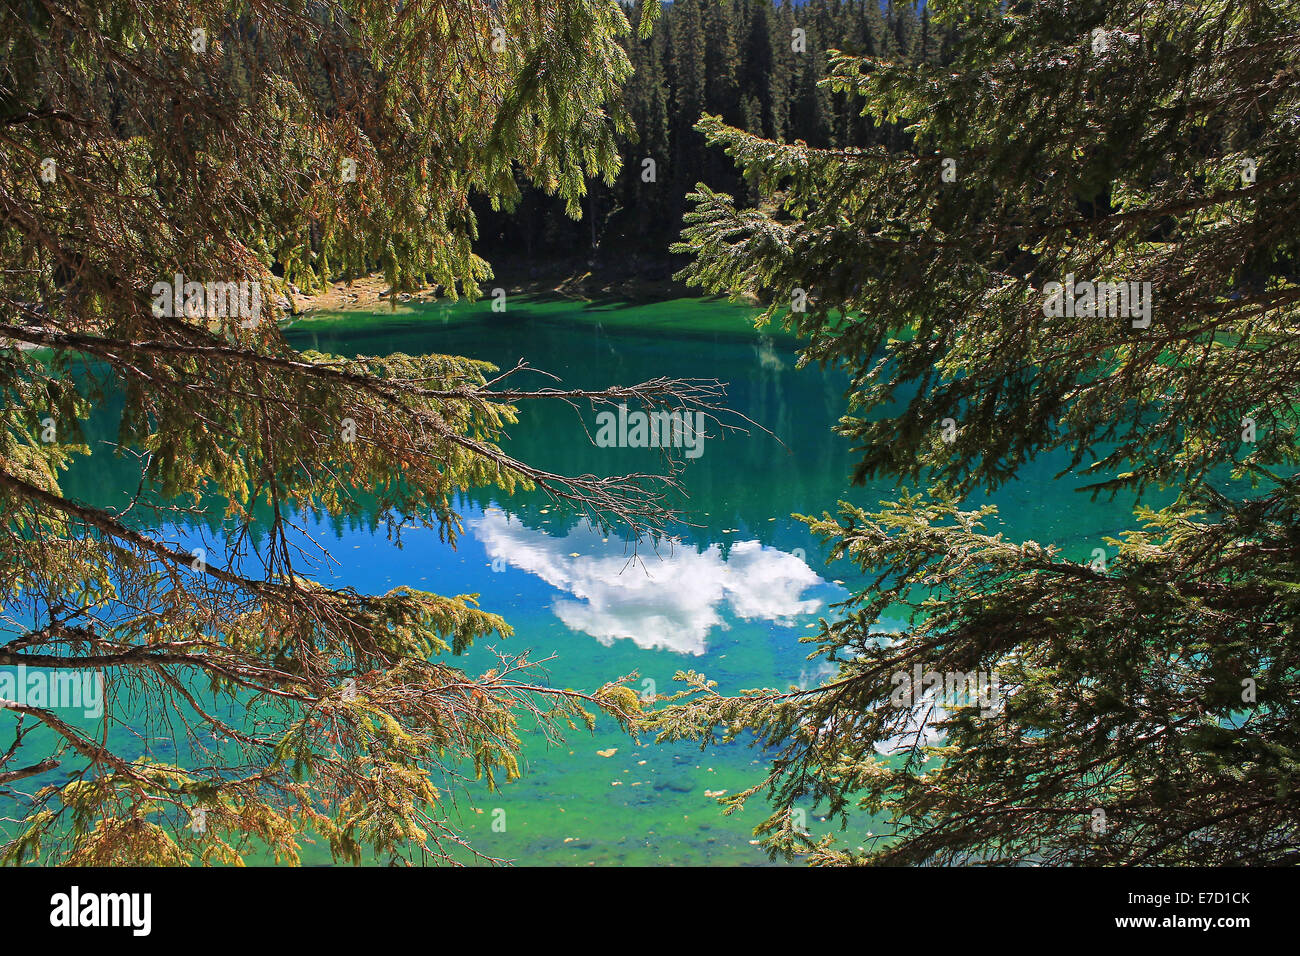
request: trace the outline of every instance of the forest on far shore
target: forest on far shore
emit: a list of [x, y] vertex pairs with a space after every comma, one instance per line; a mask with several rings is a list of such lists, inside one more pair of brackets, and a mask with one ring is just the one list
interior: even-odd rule
[[[861, 102], [818, 86], [828, 71], [827, 51], [834, 49], [914, 63], [945, 63], [955, 37], [932, 23], [924, 6], [875, 0], [780, 0], [678, 0], [664, 5], [648, 39], [639, 39], [634, 31], [621, 39], [635, 70], [622, 91], [633, 129], [618, 142], [624, 165], [613, 187], [591, 179], [581, 222], [567, 217], [563, 202], [520, 180], [522, 199], [516, 209], [493, 211], [485, 200], [474, 202], [480, 233], [478, 252], [496, 265], [520, 258], [534, 273], [546, 270], [547, 263], [585, 267], [599, 274], [666, 277], [687, 260], [668, 256], [668, 246], [677, 239], [688, 203], [685, 197], [701, 181], [741, 199], [753, 199], [728, 156], [708, 146], [695, 125], [704, 112], [761, 137], [822, 147], [897, 145], [908, 135], [896, 126], [879, 126], [861, 114]], [[639, 4], [625, 4], [630, 22], [640, 22]], [[645, 159], [654, 159], [654, 182], [645, 182]]]

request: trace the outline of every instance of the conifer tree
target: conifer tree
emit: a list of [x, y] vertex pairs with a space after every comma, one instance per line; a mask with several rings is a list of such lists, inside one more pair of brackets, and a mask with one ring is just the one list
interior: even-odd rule
[[[471, 192], [507, 207], [519, 197], [517, 174], [578, 210], [590, 176], [612, 180], [619, 168], [614, 138], [626, 125], [616, 100], [630, 65], [618, 40], [630, 25], [611, 0], [254, 4], [216, 0], [74, 0], [0, 7], [0, 448], [0, 586], [4, 613], [0, 665], [103, 673], [109, 704], [100, 724], [88, 728], [44, 706], [1, 695], [0, 789], [21, 808], [4, 835], [3, 860], [114, 863], [238, 862], [252, 852], [294, 862], [305, 834], [323, 836], [336, 858], [450, 859], [463, 841], [448, 823], [447, 805], [462, 773], [499, 781], [517, 775], [520, 733], [589, 724], [601, 710], [624, 722], [634, 717], [638, 697], [618, 681], [583, 692], [547, 687], [524, 654], [503, 654], [495, 669], [470, 675], [448, 659], [481, 637], [509, 635], [508, 623], [467, 595], [441, 595], [404, 587], [373, 595], [311, 579], [321, 557], [299, 525], [309, 517], [375, 515], [392, 530], [413, 521], [454, 542], [461, 529], [454, 496], [468, 486], [537, 487], [598, 522], [645, 533], [668, 518], [671, 474], [602, 479], [551, 474], [508, 456], [495, 443], [523, 401], [643, 401], [656, 407], [710, 396], [712, 386], [664, 380], [586, 393], [531, 389], [480, 362], [442, 355], [341, 358], [293, 350], [282, 335], [273, 303], [289, 289], [382, 267], [396, 290], [432, 282], [446, 294], [477, 296], [491, 269], [475, 253]], [[113, 445], [138, 475], [139, 493], [115, 506], [70, 497], [60, 485], [64, 467], [89, 451], [84, 423], [93, 405], [124, 402]], [[177, 529], [216, 500], [226, 503], [214, 543], [200, 554], [181, 545]], [[170, 726], [176, 751], [164, 753], [100, 731], [130, 717], [134, 726]]]
[[[694, 256], [685, 277], [711, 291], [761, 296], [770, 316], [806, 338], [802, 358], [849, 372], [848, 411], [836, 429], [859, 454], [855, 478], [896, 478], [900, 492], [874, 512], [846, 504], [807, 522], [873, 583], [844, 603], [810, 642], [838, 671], [821, 687], [725, 695], [696, 673], [682, 701], [653, 719], [663, 739], [733, 740], [752, 733], [773, 755], [768, 774], [727, 804], [770, 798], [774, 812], [758, 829], [772, 853], [802, 854], [815, 863], [1284, 864], [1300, 860], [1300, 333], [1300, 22], [1293, 2], [931, 1], [928, 22], [955, 41], [946, 67], [843, 54], [833, 56], [828, 87], [854, 95], [872, 120], [906, 127], [896, 143], [831, 151], [761, 139], [707, 116], [699, 126], [763, 191], [750, 209], [701, 183], [681, 248]], [[1002, 486], [1050, 454], [1082, 491], [1141, 501], [1129, 529], [1097, 539], [1091, 556], [1002, 534], [993, 507], [966, 504], [969, 492]], [[990, 700], [921, 692], [911, 675], [986, 675]], [[850, 827], [850, 839], [811, 839], [796, 822], [815, 807]], [[806, 311], [791, 300], [795, 288], [809, 291]], [[909, 28], [896, 21], [893, 36], [906, 45]]]
[[[790, 0], [732, 0], [728, 3], [688, 1], [664, 5], [649, 38], [625, 41], [635, 71], [623, 90], [633, 128], [615, 138], [624, 156], [654, 157], [659, 168], [652, 186], [644, 181], [640, 164], [626, 164], [613, 188], [616, 204], [599, 181], [588, 184], [601, 214], [600, 244], [620, 251], [602, 262], [640, 268], [647, 262], [663, 261], [688, 205], [684, 197], [701, 178], [724, 190], [741, 191], [741, 182], [730, 163], [693, 128], [702, 113], [714, 113], [751, 133], [820, 145], [862, 146], [901, 135], [891, 123], [877, 125], [861, 115], [849, 97], [816, 88], [826, 69], [825, 51], [837, 47], [871, 55], [890, 42], [895, 20], [887, 21], [877, 0], [811, 0], [796, 7]], [[574, 221], [563, 204], [520, 179], [521, 202], [510, 210], [495, 211], [482, 199], [471, 204], [480, 224], [484, 251], [512, 256], [522, 241], [531, 268], [567, 269], [563, 251], [590, 246], [591, 223]], [[660, 99], [663, 104], [663, 149], [651, 148], [656, 124]], [[813, 39], [793, 49], [796, 26]], [[911, 7], [891, 7], [891, 17], [915, 16]], [[639, 20], [643, 2], [626, 5], [630, 18]], [[944, 61], [942, 49], [932, 62]]]

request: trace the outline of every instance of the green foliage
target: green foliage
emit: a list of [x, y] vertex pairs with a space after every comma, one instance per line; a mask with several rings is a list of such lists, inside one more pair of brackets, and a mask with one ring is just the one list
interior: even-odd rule
[[[616, 136], [629, 127], [617, 96], [631, 66], [620, 42], [631, 26], [613, 0], [264, 4], [217, 0], [5, 5], [0, 16], [0, 450], [0, 576], [5, 618], [0, 664], [102, 672], [109, 687], [106, 721], [167, 730], [184, 766], [165, 766], [41, 707], [3, 701], [14, 743], [0, 750], [0, 785], [19, 818], [2, 845], [3, 861], [96, 864], [238, 863], [259, 850], [295, 863], [304, 834], [323, 835], [338, 860], [420, 857], [448, 861], [462, 840], [446, 825], [446, 790], [468, 773], [493, 783], [516, 776], [522, 731], [588, 725], [603, 711], [629, 726], [632, 716], [616, 682], [591, 695], [534, 682], [526, 655], [474, 676], [445, 661], [487, 635], [509, 636], [509, 626], [467, 596], [448, 597], [404, 587], [376, 596], [327, 586], [305, 576], [314, 544], [299, 528], [303, 515], [371, 516], [393, 528], [415, 522], [454, 542], [461, 529], [453, 501], [467, 487], [540, 488], [599, 522], [642, 530], [667, 518], [659, 495], [634, 480], [555, 476], [508, 457], [496, 444], [529, 391], [503, 391], [491, 366], [451, 356], [336, 357], [292, 350], [277, 324], [283, 294], [382, 267], [396, 291], [432, 283], [448, 296], [475, 296], [490, 267], [472, 251], [478, 228], [470, 197], [508, 208], [528, 181], [578, 212], [589, 178], [617, 175]], [[72, 457], [90, 452], [81, 430], [92, 406], [122, 404], [116, 452], [139, 465], [139, 492], [111, 507], [66, 496], [58, 479]], [[264, 306], [252, 318], [208, 309], [167, 315], [153, 286], [180, 274], [189, 282], [251, 282]], [[197, 557], [168, 538], [195, 513], [211, 519], [209, 553]], [[663, 380], [636, 391], [648, 403], [681, 397], [682, 384]], [[28, 798], [8, 785], [30, 777], [38, 785]], [[189, 825], [202, 808], [207, 830]]]
[[[837, 427], [861, 456], [854, 477], [929, 483], [928, 495], [905, 493], [873, 515], [847, 505], [809, 524], [873, 578], [812, 641], [839, 670], [823, 687], [795, 693], [764, 689], [729, 699], [692, 677], [684, 699], [649, 721], [666, 738], [729, 739], [750, 731], [776, 752], [768, 777], [732, 803], [764, 791], [775, 810], [759, 830], [772, 853], [805, 854], [815, 863], [1279, 864], [1296, 860], [1300, 676], [1297, 658], [1300, 360], [1297, 207], [1300, 202], [1300, 53], [1295, 6], [1281, 3], [933, 3], [926, 22], [955, 30], [952, 62], [943, 66], [837, 52], [822, 88], [855, 98], [872, 122], [899, 125], [906, 137], [861, 149], [820, 149], [761, 138], [709, 115], [699, 129], [734, 158], [757, 199], [749, 205], [701, 183], [679, 249], [695, 257], [682, 276], [710, 291], [763, 298], [769, 316], [807, 338], [802, 358], [849, 372], [849, 411]], [[1053, 450], [1069, 455], [1063, 478], [1082, 479], [1093, 493], [1177, 492], [1164, 509], [1138, 508], [1139, 527], [1105, 541], [1119, 553], [1103, 568], [1064, 559], [1055, 548], [988, 533], [988, 510], [962, 511], [966, 492], [1000, 486]], [[1152, 282], [1153, 321], [1142, 329], [1127, 316], [1045, 315], [1045, 284], [1082, 279]], [[913, 670], [999, 675], [1002, 701], [989, 712], [967, 703], [919, 712], [895, 701], [896, 675]], [[884, 819], [850, 848], [809, 838], [790, 823], [794, 809], [814, 805], [858, 829], [857, 808]], [[955, 161], [956, 180], [944, 181], [944, 159]], [[881, 622], [904, 613], [905, 630]]]
[[[935, 28], [924, 54], [915, 42], [899, 50], [894, 34], [915, 35], [917, 16], [910, 5], [891, 5], [885, 14], [874, 0], [849, 3], [833, 0], [773, 4], [772, 0], [679, 0], [670, 4], [640, 1], [625, 5], [630, 17], [642, 21], [641, 36], [627, 35], [622, 41], [635, 72], [621, 84], [630, 127], [615, 134], [625, 164], [611, 183], [589, 182], [587, 222], [573, 222], [572, 207], [552, 200], [536, 187], [521, 188], [519, 205], [497, 212], [479, 200], [482, 247], [494, 260], [518, 254], [522, 242], [528, 268], [536, 268], [538, 260], [562, 260], [578, 248], [593, 269], [606, 272], [629, 267], [642, 277], [665, 270], [665, 252], [688, 206], [685, 195], [702, 178], [725, 190], [744, 188], [718, 150], [709, 147], [694, 126], [703, 112], [721, 115], [727, 122], [756, 135], [803, 141], [819, 146], [863, 146], [897, 139], [898, 130], [862, 116], [851, 97], [817, 87], [827, 68], [826, 51], [835, 48], [897, 55], [904, 61], [942, 62], [952, 30]], [[794, 27], [806, 30], [806, 50], [792, 50]], [[643, 180], [645, 158], [656, 161], [654, 182]], [[659, 13], [649, 24], [645, 14]]]

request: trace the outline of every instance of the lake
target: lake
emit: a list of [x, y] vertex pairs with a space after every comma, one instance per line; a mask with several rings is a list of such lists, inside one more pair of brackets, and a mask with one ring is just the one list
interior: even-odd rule
[[[805, 659], [811, 646], [798, 643], [860, 580], [844, 562], [826, 566], [826, 551], [791, 513], [819, 514], [844, 499], [869, 506], [898, 493], [893, 483], [851, 489], [849, 444], [830, 432], [844, 407], [845, 376], [814, 367], [796, 370], [796, 340], [752, 327], [755, 310], [729, 303], [688, 299], [640, 305], [512, 299], [506, 312], [492, 312], [491, 302], [413, 305], [390, 312], [318, 315], [291, 326], [288, 337], [297, 347], [341, 354], [444, 353], [483, 359], [507, 369], [522, 359], [573, 387], [596, 388], [665, 376], [716, 379], [727, 384], [729, 406], [770, 430], [707, 440], [686, 469], [680, 507], [689, 520], [669, 530], [675, 540], [633, 550], [617, 533], [599, 534], [536, 492], [505, 498], [489, 490], [470, 490], [459, 502], [466, 532], [454, 548], [439, 542], [436, 530], [404, 528], [399, 543], [368, 527], [316, 521], [311, 530], [338, 562], [322, 580], [376, 593], [404, 584], [446, 595], [478, 593], [482, 608], [502, 614], [516, 631], [501, 649], [545, 659], [551, 683], [587, 691], [635, 670], [638, 691], [672, 693], [674, 672], [694, 668], [718, 682], [720, 692], [808, 684], [825, 675]], [[740, 745], [707, 749], [636, 742], [603, 720], [594, 734], [574, 731], [558, 746], [532, 734], [526, 746], [523, 778], [492, 794], [471, 780], [451, 817], [483, 854], [524, 864], [631, 865], [762, 864], [767, 858], [750, 840], [763, 814], [759, 803], [726, 818], [711, 795], [752, 786], [762, 771], [762, 753]], [[1064, 461], [1048, 456], [1023, 469], [1021, 478], [989, 499], [1000, 507], [1000, 528], [1014, 539], [1056, 543], [1068, 557], [1086, 561], [1105, 536], [1131, 524], [1131, 501], [1093, 501], [1054, 477]], [[596, 413], [555, 403], [525, 403], [505, 450], [530, 464], [569, 474], [614, 474], [655, 468], [655, 451], [595, 447]], [[110, 505], [135, 489], [131, 463], [99, 453], [75, 466], [64, 485], [70, 495]], [[133, 750], [173, 760], [169, 740], [146, 736]], [[459, 659], [473, 673], [493, 665], [485, 646]], [[326, 849], [308, 846], [303, 862], [329, 862]], [[512, 384], [545, 387], [557, 383], [525, 374]], [[814, 834], [824, 828], [810, 805], [807, 819]], [[199, 530], [179, 532], [189, 542], [201, 541]], [[98, 411], [111, 427], [113, 408]]]

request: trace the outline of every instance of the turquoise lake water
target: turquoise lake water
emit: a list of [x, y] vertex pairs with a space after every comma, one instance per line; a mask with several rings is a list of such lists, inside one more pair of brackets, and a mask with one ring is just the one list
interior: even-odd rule
[[[826, 566], [826, 551], [790, 513], [821, 514], [843, 499], [869, 505], [897, 494], [892, 483], [851, 489], [849, 445], [830, 431], [844, 409], [845, 376], [813, 367], [796, 371], [794, 339], [752, 328], [753, 310], [725, 302], [683, 300], [636, 306], [532, 300], [494, 314], [488, 302], [424, 305], [375, 314], [320, 315], [289, 329], [295, 346], [342, 354], [445, 353], [483, 359], [508, 368], [521, 358], [576, 388], [631, 384], [659, 376], [718, 379], [728, 384], [728, 405], [771, 430], [707, 441], [685, 473], [681, 508], [689, 517], [671, 546], [638, 549], [639, 561], [629, 562], [629, 546], [615, 533], [597, 534], [536, 492], [509, 497], [473, 489], [460, 502], [466, 530], [455, 549], [440, 543], [434, 530], [406, 529], [399, 548], [380, 531], [325, 524], [311, 529], [339, 562], [330, 581], [377, 593], [405, 584], [447, 595], [478, 592], [482, 608], [504, 615], [516, 632], [501, 649], [554, 658], [546, 667], [552, 684], [586, 690], [635, 670], [638, 690], [673, 691], [673, 672], [692, 668], [719, 682], [720, 692], [806, 684], [821, 677], [798, 640], [859, 582], [844, 562]], [[532, 736], [526, 745], [524, 776], [493, 795], [471, 783], [452, 819], [484, 854], [525, 864], [612, 865], [762, 864], [767, 857], [751, 843], [761, 806], [725, 818], [710, 792], [749, 787], [761, 772], [761, 754], [743, 746], [708, 749], [635, 742], [605, 721], [594, 734], [574, 732], [558, 747]], [[1068, 557], [1084, 560], [1110, 535], [1132, 525], [1132, 501], [1092, 501], [1055, 476], [1063, 461], [1045, 457], [1024, 470], [1022, 478], [992, 497], [1008, 537], [1057, 543]], [[554, 403], [526, 404], [505, 449], [531, 464], [569, 474], [645, 471], [656, 467], [653, 451], [596, 448], [582, 429], [596, 430], [595, 414]], [[76, 466], [64, 485], [69, 494], [108, 504], [135, 487], [130, 464], [99, 455]], [[176, 760], [168, 740], [147, 735], [121, 744], [126, 750]], [[492, 666], [488, 649], [479, 647], [460, 660], [471, 673]], [[329, 862], [323, 847], [310, 847], [303, 862]], [[554, 385], [546, 379], [524, 377], [516, 385]], [[818, 808], [809, 806], [810, 829], [819, 832]]]

